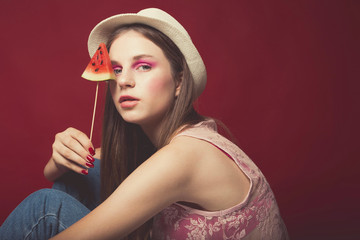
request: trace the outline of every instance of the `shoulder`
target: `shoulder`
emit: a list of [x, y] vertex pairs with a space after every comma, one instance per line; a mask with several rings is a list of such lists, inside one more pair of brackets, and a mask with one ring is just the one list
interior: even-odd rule
[[211, 144], [203, 140], [193, 137], [183, 135], [185, 136], [179, 136], [175, 138], [167, 145], [160, 150], [158, 151], [162, 154], [169, 155], [171, 155], [174, 160], [175, 158], [175, 161], [180, 161], [184, 163], [187, 162], [193, 162], [194, 159], [199, 159], [199, 157], [203, 156], [204, 150], [208, 149]]
[[[137, 189], [136, 191], [149, 196], [153, 197], [161, 195], [162, 196], [160, 201], [164, 202], [160, 204], [163, 208], [174, 202], [181, 201], [187, 198], [192, 181], [192, 177], [194, 174], [194, 167], [192, 164], [194, 157], [188, 147], [186, 147], [188, 143], [187, 139], [179, 139], [179, 140], [172, 142], [161, 148], [139, 166], [124, 180], [119, 189], [123, 189], [123, 195], [126, 189]], [[162, 194], [166, 191], [166, 195]]]
[[161, 173], [161, 177], [169, 179], [172, 179], [173, 182], [184, 184], [189, 183], [193, 175], [197, 173], [199, 166], [199, 160], [202, 156], [200, 149], [204, 149], [203, 141], [190, 137], [183, 136], [179, 136], [171, 142], [165, 146], [160, 149], [141, 165], [139, 170]]
[[204, 163], [215, 155], [213, 154], [219, 150], [208, 142], [200, 139], [188, 136], [178, 136], [172, 140], [169, 144], [165, 146], [155, 153], [150, 161], [155, 161], [169, 169], [174, 169], [176, 172], [176, 174], [180, 174], [185, 177], [190, 178], [195, 175], [204, 167]]
[[194, 159], [195, 159], [197, 154], [196, 147], [198, 140], [189, 137], [185, 137], [181, 136], [182, 137], [178, 137], [168, 144], [160, 149], [152, 156], [145, 162], [149, 162], [152, 165], [160, 165], [165, 167], [169, 170], [174, 169], [178, 173], [186, 175], [190, 173], [189, 168], [189, 164], [192, 164]]

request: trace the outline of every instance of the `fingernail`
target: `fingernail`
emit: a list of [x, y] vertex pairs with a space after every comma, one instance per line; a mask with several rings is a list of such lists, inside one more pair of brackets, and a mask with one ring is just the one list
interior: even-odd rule
[[94, 164], [87, 162], [86, 161], [86, 165], [91, 168], [95, 167], [94, 166]]
[[81, 171], [82, 174], [87, 175], [88, 175], [88, 171], [84, 169], [84, 170]]
[[95, 160], [92, 156], [88, 155], [87, 158], [87, 160], [91, 162], [91, 163], [95, 161]]
[[89, 149], [90, 154], [93, 156], [95, 155], [95, 151], [91, 146]]

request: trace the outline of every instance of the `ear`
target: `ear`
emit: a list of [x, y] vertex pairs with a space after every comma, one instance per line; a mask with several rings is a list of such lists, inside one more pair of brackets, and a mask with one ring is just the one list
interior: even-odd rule
[[178, 97], [180, 93], [181, 88], [183, 80], [183, 72], [181, 72], [180, 74], [179, 72], [178, 78], [176, 80], [176, 86], [175, 93], [175, 97]]

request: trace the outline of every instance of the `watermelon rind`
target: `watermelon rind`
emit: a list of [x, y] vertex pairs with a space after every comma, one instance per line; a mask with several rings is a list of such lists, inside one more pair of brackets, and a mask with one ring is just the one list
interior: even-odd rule
[[84, 72], [81, 77], [91, 81], [99, 81], [114, 80], [116, 79], [115, 75], [112, 71], [112, 74], [106, 73], [93, 73], [88, 71], [84, 71]]

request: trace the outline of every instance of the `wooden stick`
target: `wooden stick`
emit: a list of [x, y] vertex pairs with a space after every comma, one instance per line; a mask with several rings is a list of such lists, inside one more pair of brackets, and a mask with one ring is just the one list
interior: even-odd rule
[[93, 130], [95, 117], [96, 109], [97, 102], [98, 92], [99, 82], [97, 82], [96, 90], [95, 99], [93, 112], [92, 121], [90, 135], [90, 141], [92, 140]]

